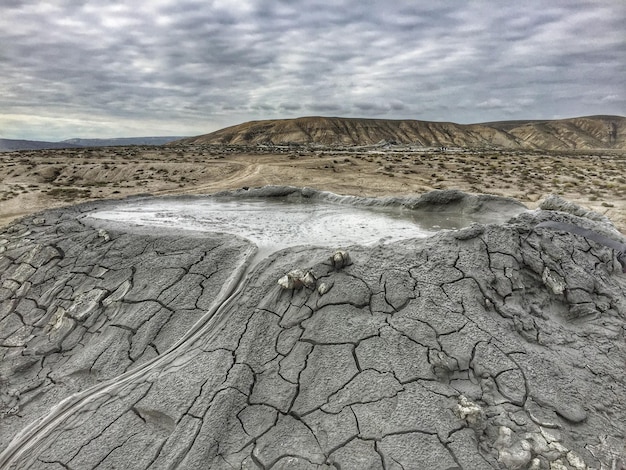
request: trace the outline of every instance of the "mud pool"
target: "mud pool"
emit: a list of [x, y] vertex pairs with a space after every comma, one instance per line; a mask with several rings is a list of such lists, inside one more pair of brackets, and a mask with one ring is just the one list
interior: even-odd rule
[[493, 214], [465, 214], [460, 211], [448, 210], [433, 212], [417, 212], [393, 205], [378, 207], [359, 206], [352, 203], [336, 203], [318, 200], [296, 200], [257, 198], [215, 198], [205, 197], [190, 199], [152, 199], [128, 202], [91, 213], [91, 217], [102, 220], [147, 227], [172, 228], [197, 231], [230, 233], [249, 239], [261, 249], [279, 249], [301, 245], [326, 246], [341, 246], [353, 244], [368, 245], [381, 242], [390, 242], [403, 239], [427, 237], [441, 230], [453, 230], [465, 227], [474, 222], [502, 222], [511, 215]]

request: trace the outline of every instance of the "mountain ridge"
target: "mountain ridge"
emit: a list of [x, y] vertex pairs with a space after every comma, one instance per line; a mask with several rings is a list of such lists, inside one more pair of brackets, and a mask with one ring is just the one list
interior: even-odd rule
[[16, 151], [23, 150], [32, 150], [55, 149], [79, 148], [80, 146], [64, 142], [58, 142], [40, 141], [21, 139], [8, 139], [0, 138], [0, 152]]
[[0, 138], [0, 152], [27, 150], [61, 149], [76, 148], [101, 147], [139, 145], [161, 145], [184, 138], [183, 136], [150, 136], [148, 137], [133, 137], [111, 138], [72, 138], [57, 142], [19, 139], [6, 139]]
[[621, 116], [596, 115], [553, 120], [531, 120], [499, 121], [471, 124], [459, 124], [451, 122], [437, 122], [417, 120], [394, 120], [388, 119], [311, 116], [289, 119], [259, 120], [246, 122], [209, 133], [172, 142], [167, 145], [202, 144], [250, 145], [267, 144], [316, 144], [332, 146], [341, 145], [345, 146], [372, 145], [382, 142], [418, 145], [428, 147], [495, 147], [513, 149], [574, 150], [609, 149], [626, 149], [626, 118]]
[[365, 146], [383, 143], [419, 145], [425, 147], [459, 147], [552, 150], [599, 150], [603, 149], [626, 150], [626, 117], [613, 115], [592, 115], [560, 119], [494, 121], [470, 124], [404, 119], [351, 118], [316, 116], [308, 116], [288, 119], [254, 120], [223, 128], [213, 132], [192, 137], [170, 136], [133, 137], [95, 139], [73, 138], [57, 142], [11, 139], [0, 139], [0, 152], [12, 151], [140, 145], [185, 145], [189, 144], [228, 145], [254, 145], [315, 144], [327, 146]]
[[64, 143], [68, 143], [86, 147], [99, 146], [114, 146], [137, 145], [162, 145], [177, 140], [185, 138], [185, 136], [146, 136], [144, 137], [130, 137], [108, 138], [73, 138], [62, 141]]

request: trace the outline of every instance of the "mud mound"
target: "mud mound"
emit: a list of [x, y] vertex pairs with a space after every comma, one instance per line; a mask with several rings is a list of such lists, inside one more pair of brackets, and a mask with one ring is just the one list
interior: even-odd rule
[[[2, 468], [204, 468], [478, 469], [619, 468], [624, 463], [626, 282], [619, 256], [625, 240], [605, 222], [554, 210], [525, 211], [506, 223], [474, 225], [425, 237], [375, 245], [344, 247], [338, 263], [333, 248], [303, 246], [281, 250], [250, 266], [255, 250], [250, 242], [227, 233], [110, 228], [87, 217], [100, 203], [44, 213], [12, 225], [0, 233], [0, 367]], [[277, 281], [297, 269], [308, 281], [282, 288]], [[463, 195], [425, 196], [457, 202]], [[308, 191], [264, 189], [303, 196]], [[562, 229], [582, 226], [585, 236]]]

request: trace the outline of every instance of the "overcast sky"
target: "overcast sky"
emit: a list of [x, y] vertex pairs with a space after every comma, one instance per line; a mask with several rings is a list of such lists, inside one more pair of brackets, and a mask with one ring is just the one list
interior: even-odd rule
[[464, 123], [516, 119], [547, 119], [597, 114], [626, 114], [626, 0], [527, 0], [503, 1], [445, 0], [135, 0], [131, 1], [77, 0], [1, 0], [0, 11], [0, 138], [59, 140], [74, 137], [110, 137], [164, 135], [198, 135], [249, 120], [317, 115], [355, 117], [404, 118]]

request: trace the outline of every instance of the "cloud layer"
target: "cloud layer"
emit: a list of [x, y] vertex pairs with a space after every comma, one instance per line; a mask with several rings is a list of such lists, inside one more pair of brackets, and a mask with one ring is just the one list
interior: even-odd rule
[[626, 34], [626, 3], [618, 0], [497, 2], [341, 0], [144, 0], [132, 2], [87, 0], [19, 1], [5, 1], [0, 16], [0, 64], [4, 75], [0, 85], [0, 137], [50, 139], [144, 135], [196, 135], [247, 120], [317, 115], [399, 118], [472, 122], [510, 119], [566, 117], [595, 114], [624, 114], [626, 110]]

